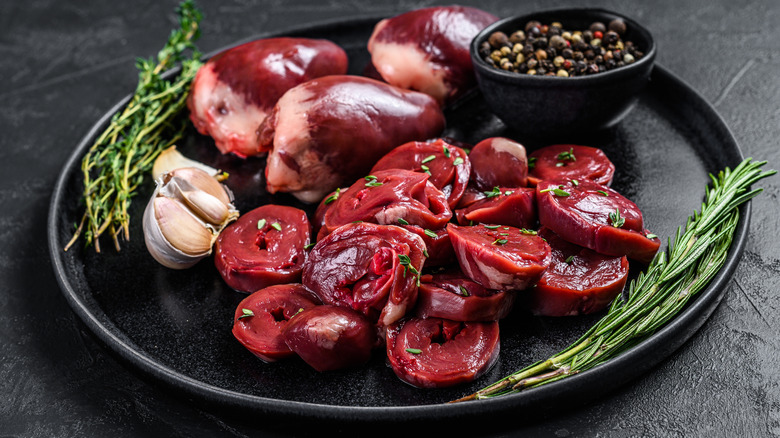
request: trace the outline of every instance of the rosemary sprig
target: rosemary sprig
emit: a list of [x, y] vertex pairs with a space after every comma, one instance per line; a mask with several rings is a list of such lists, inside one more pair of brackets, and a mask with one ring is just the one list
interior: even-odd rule
[[739, 218], [738, 206], [759, 194], [763, 189], [748, 190], [752, 184], [777, 172], [759, 170], [766, 162], [754, 162], [748, 157], [732, 171], [728, 167], [716, 176], [710, 175], [712, 182], [700, 212], [695, 212], [688, 219], [684, 229], [678, 228], [674, 240], [670, 240], [667, 250], [658, 253], [645, 272], [631, 282], [626, 300], [619, 296], [613, 301], [606, 315], [569, 347], [545, 360], [531, 365], [455, 402], [496, 397], [547, 384], [595, 367], [623, 353], [648, 337], [670, 320], [682, 309], [691, 297], [706, 287], [724, 264]]
[[[99, 237], [109, 229], [116, 249], [120, 250], [119, 237], [129, 240], [129, 207], [136, 190], [152, 167], [158, 154], [182, 138], [186, 123], [180, 116], [185, 105], [191, 82], [200, 66], [200, 54], [193, 43], [199, 36], [199, 24], [203, 16], [191, 0], [185, 0], [178, 6], [179, 28], [172, 31], [167, 42], [155, 59], [138, 59], [135, 64], [139, 70], [139, 81], [133, 96], [123, 111], [114, 115], [109, 125], [89, 149], [82, 161], [84, 214], [73, 236], [64, 249], [68, 250], [83, 233], [87, 245], [94, 244], [96, 252], [100, 252]], [[174, 67], [177, 63], [181, 63], [181, 74], [169, 80], [161, 78], [162, 73]], [[184, 57], [187, 51], [191, 51], [191, 57]]]

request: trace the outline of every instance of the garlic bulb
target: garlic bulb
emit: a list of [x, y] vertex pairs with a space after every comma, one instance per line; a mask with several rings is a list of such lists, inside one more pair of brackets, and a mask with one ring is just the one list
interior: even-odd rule
[[171, 269], [184, 269], [190, 267], [211, 253], [212, 247], [220, 232], [240, 215], [233, 205], [233, 197], [229, 189], [200, 167], [185, 167], [167, 171], [156, 179], [157, 187], [146, 208], [143, 219], [143, 228], [147, 249], [158, 262]]
[[209, 175], [218, 179], [219, 170], [194, 160], [188, 158], [184, 156], [178, 151], [175, 145], [166, 149], [159, 154], [155, 160], [152, 171], [152, 176], [155, 181], [166, 173], [179, 168], [192, 167], [200, 169], [204, 171]]

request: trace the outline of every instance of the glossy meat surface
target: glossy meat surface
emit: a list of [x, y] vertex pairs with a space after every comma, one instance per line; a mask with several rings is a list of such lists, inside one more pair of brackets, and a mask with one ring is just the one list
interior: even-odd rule
[[535, 190], [530, 188], [514, 188], [498, 187], [486, 193], [486, 196], [482, 199], [474, 202], [467, 207], [455, 211], [457, 220], [460, 225], [481, 224], [494, 224], [507, 225], [522, 228], [535, 228], [537, 219], [536, 198]]
[[460, 322], [437, 318], [411, 318], [400, 321], [387, 329], [387, 355], [394, 372], [402, 380], [416, 387], [429, 388], [447, 387], [472, 381], [486, 372], [495, 364], [500, 350], [499, 327], [497, 321], [487, 322]]
[[338, 45], [326, 40], [281, 37], [257, 40], [229, 49], [214, 56], [203, 65], [195, 77], [187, 103], [190, 111], [190, 118], [198, 131], [202, 134], [211, 136], [222, 153], [233, 153], [242, 157], [254, 155], [266, 151], [260, 147], [257, 133], [258, 128], [281, 96], [290, 88], [314, 78], [334, 74], [344, 74], [347, 70], [347, 55]]
[[507, 138], [499, 137], [491, 137], [481, 141], [474, 146], [469, 154], [472, 164], [472, 171], [471, 180], [479, 190], [489, 190], [496, 186], [503, 187], [525, 187], [527, 182], [528, 167], [525, 147], [519, 143]]
[[579, 181], [590, 181], [607, 186], [611, 184], [615, 171], [615, 167], [601, 149], [585, 146], [566, 144], [558, 144], [541, 148], [532, 152], [528, 157], [532, 162], [529, 171], [529, 184], [536, 185], [540, 180], [553, 179], [575, 179]]
[[291, 318], [282, 330], [282, 335], [287, 346], [317, 371], [324, 372], [363, 365], [370, 359], [372, 350], [375, 343], [375, 331], [373, 326], [362, 314], [347, 308], [328, 305], [321, 305], [302, 311]]
[[461, 226], [450, 223], [448, 229], [462, 272], [474, 281], [488, 289], [505, 290], [521, 290], [536, 283], [550, 263], [550, 246], [535, 233], [531, 234], [514, 227], [491, 225]]
[[441, 6], [420, 9], [408, 12], [381, 21], [376, 25], [368, 43], [368, 47], [374, 67], [387, 82], [403, 88], [418, 90], [432, 96], [442, 104], [450, 103], [476, 85], [468, 46], [475, 35], [488, 25], [498, 20], [496, 16], [475, 8], [458, 6]]
[[425, 142], [409, 142], [392, 150], [378, 161], [371, 170], [372, 174], [380, 170], [395, 169], [404, 169], [419, 172], [430, 174], [429, 180], [433, 185], [444, 193], [451, 209], [457, 205], [468, 184], [471, 168], [469, 157], [463, 149], [449, 143], [443, 139], [436, 139]]
[[419, 289], [417, 306], [414, 313], [419, 317], [424, 318], [435, 317], [448, 319], [456, 321], [492, 321], [501, 319], [507, 316], [511, 310], [517, 294], [513, 291], [498, 291], [485, 288], [459, 272], [436, 274], [423, 276], [422, 282]]
[[[586, 247], [605, 255], [625, 256], [647, 264], [653, 258], [660, 246], [660, 241], [657, 237], [647, 238], [649, 233], [644, 227], [642, 214], [639, 208], [631, 201], [612, 189], [593, 182], [581, 181], [575, 185], [568, 179], [540, 181], [536, 188], [540, 223], [567, 241]], [[617, 210], [621, 217], [617, 219]]]
[[260, 141], [263, 148], [270, 149], [266, 169], [266, 182], [269, 193], [290, 192], [305, 202], [319, 202], [324, 195], [339, 187], [366, 176], [376, 161], [392, 149], [409, 141], [422, 140], [438, 136], [444, 128], [445, 120], [442, 112], [433, 99], [421, 93], [405, 90], [368, 78], [335, 75], [313, 80], [289, 90], [279, 101], [260, 129]]
[[347, 224], [335, 230], [313, 247], [303, 271], [303, 283], [325, 303], [350, 308], [361, 312], [380, 328], [387, 326], [404, 316], [415, 304], [417, 297], [417, 276], [414, 271], [420, 272], [425, 260], [425, 244], [420, 237], [398, 226], [374, 224], [362, 222]]
[[627, 281], [629, 264], [625, 256], [606, 256], [589, 249], [567, 242], [545, 227], [539, 230], [539, 235], [543, 237], [552, 248], [551, 263], [535, 287], [528, 291], [528, 306], [533, 314], [544, 316], [568, 316], [588, 314], [603, 310], [621, 293]]
[[241, 215], [238, 220], [222, 231], [215, 244], [215, 266], [226, 283], [235, 290], [243, 292], [253, 292], [264, 287], [276, 284], [299, 282], [306, 257], [304, 247], [310, 243], [311, 227], [304, 211], [292, 207], [279, 205], [267, 204]]
[[286, 284], [270, 286], [255, 292], [240, 302], [236, 309], [233, 321], [232, 333], [237, 340], [260, 359], [266, 362], [273, 362], [294, 355], [283, 340], [282, 330], [291, 318], [301, 309], [309, 309], [320, 304], [318, 299], [300, 284]]
[[378, 171], [360, 179], [333, 202], [324, 214], [318, 240], [343, 225], [357, 221], [373, 222], [382, 225], [417, 225], [425, 229], [437, 230], [445, 227], [452, 215], [443, 193], [429, 183], [427, 174], [398, 169]]

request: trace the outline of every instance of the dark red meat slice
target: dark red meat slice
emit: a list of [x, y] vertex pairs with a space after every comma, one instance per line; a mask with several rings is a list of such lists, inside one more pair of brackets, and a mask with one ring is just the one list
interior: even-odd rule
[[372, 350], [376, 340], [375, 328], [362, 314], [350, 309], [328, 305], [322, 305], [305, 310], [292, 317], [282, 330], [282, 335], [287, 346], [317, 371], [324, 372], [363, 365], [370, 359]]
[[507, 138], [499, 137], [493, 137], [481, 141], [473, 147], [468, 157], [472, 160], [472, 173], [471, 180], [478, 189], [485, 191], [490, 190], [494, 187], [525, 187], [527, 183], [528, 166], [525, 147], [521, 144]]
[[479, 377], [492, 367], [498, 357], [500, 346], [498, 322], [460, 322], [437, 318], [411, 318], [400, 321], [387, 329], [387, 354], [394, 372], [402, 380], [416, 387], [429, 388], [440, 388], [470, 382]]
[[204, 64], [195, 77], [187, 103], [190, 110], [190, 117], [197, 130], [202, 134], [211, 136], [222, 153], [232, 153], [244, 157], [266, 151], [260, 146], [257, 134], [258, 127], [270, 112], [277, 101], [288, 89], [314, 78], [329, 75], [347, 73], [347, 54], [337, 45], [329, 41], [298, 38], [271, 38], [258, 40], [243, 44], [216, 55]]
[[280, 98], [273, 110], [260, 127], [260, 144], [270, 150], [265, 173], [268, 192], [290, 192], [305, 202], [319, 202], [324, 195], [367, 174], [376, 161], [392, 149], [409, 141], [424, 140], [438, 136], [444, 128], [445, 119], [441, 110], [432, 98], [424, 94], [399, 88], [368, 78], [343, 75], [334, 75], [312, 80], [291, 89]]
[[487, 289], [460, 273], [443, 273], [445, 274], [424, 275], [419, 289], [417, 305], [415, 311], [417, 316], [423, 318], [435, 317], [459, 321], [490, 321], [502, 319], [509, 314], [515, 301], [516, 293], [508, 291], [499, 291]]
[[240, 302], [234, 315], [232, 333], [238, 341], [259, 358], [266, 362], [271, 362], [294, 355], [283, 340], [282, 330], [291, 318], [301, 309], [309, 309], [320, 304], [317, 298], [301, 284], [287, 284], [270, 286], [253, 293]]
[[528, 183], [535, 186], [540, 180], [551, 179], [574, 179], [580, 181], [591, 181], [603, 185], [609, 186], [612, 181], [615, 169], [614, 165], [600, 149], [586, 146], [566, 144], [560, 144], [544, 147], [532, 152], [529, 157], [530, 161]]
[[430, 174], [429, 182], [444, 193], [451, 209], [455, 207], [463, 194], [468, 184], [471, 168], [469, 157], [463, 149], [453, 145], [442, 139], [437, 139], [425, 142], [409, 142], [392, 150], [378, 161], [371, 170], [372, 175], [376, 171], [391, 169], [403, 169]]
[[456, 218], [459, 224], [463, 225], [484, 224], [495, 224], [508, 225], [520, 228], [534, 228], [537, 220], [536, 197], [535, 189], [529, 188], [515, 188], [497, 187], [487, 193], [484, 199], [474, 202], [470, 206], [456, 211]]
[[[536, 188], [540, 223], [568, 241], [606, 255], [625, 256], [647, 264], [653, 258], [660, 246], [660, 240], [656, 237], [648, 238], [648, 231], [644, 229], [642, 213], [635, 204], [612, 189], [593, 182], [579, 181], [576, 185], [570, 180], [561, 179], [540, 181]], [[618, 209], [621, 217], [616, 218]]]
[[538, 231], [551, 247], [552, 253], [551, 263], [536, 286], [529, 291], [528, 300], [530, 310], [534, 315], [549, 316], [567, 316], [589, 314], [603, 310], [621, 293], [627, 280], [629, 265], [626, 257], [605, 256], [589, 249], [570, 243], [544, 227]]
[[417, 225], [425, 229], [437, 230], [443, 228], [451, 218], [452, 214], [443, 193], [428, 182], [429, 175], [401, 169], [390, 169], [378, 171], [359, 180], [330, 204], [324, 214], [322, 224], [318, 236], [318, 240], [342, 225], [358, 221], [372, 222], [382, 225]]
[[425, 264], [426, 267], [435, 267], [451, 265], [456, 262], [455, 254], [446, 228], [435, 230], [425, 229], [419, 226], [413, 225], [401, 225], [405, 229], [416, 234], [422, 238], [425, 244], [427, 253]]
[[534, 285], [540, 278], [550, 262], [550, 246], [537, 235], [514, 227], [494, 225], [460, 226], [449, 223], [448, 229], [462, 272], [474, 281], [489, 289], [504, 290], [519, 290]]
[[233, 289], [244, 292], [252, 292], [270, 285], [286, 283], [299, 282], [306, 257], [304, 247], [309, 244], [311, 229], [305, 212], [292, 207], [268, 204], [250, 211], [240, 216], [238, 220], [222, 231], [215, 244], [215, 265], [225, 282]]
[[458, 6], [442, 6], [415, 10], [381, 21], [376, 25], [367, 45], [374, 67], [388, 83], [404, 88], [417, 90], [429, 94], [442, 104], [449, 103], [477, 85], [470, 56], [469, 45], [474, 36], [488, 25], [498, 20], [496, 16], [474, 8]]
[[418, 277], [415, 273], [421, 271], [425, 258], [425, 244], [420, 237], [398, 226], [383, 225], [361, 222], [342, 226], [317, 243], [312, 249], [303, 271], [303, 283], [313, 291], [324, 303], [351, 308], [362, 313], [382, 328], [401, 318], [416, 303]]

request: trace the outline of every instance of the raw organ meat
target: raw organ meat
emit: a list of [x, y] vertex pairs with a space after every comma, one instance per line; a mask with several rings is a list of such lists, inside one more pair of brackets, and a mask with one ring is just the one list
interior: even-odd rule
[[193, 81], [187, 104], [190, 110], [190, 118], [198, 131], [202, 134], [211, 136], [222, 153], [233, 153], [242, 157], [254, 155], [266, 151], [259, 145], [258, 128], [277, 101], [288, 89], [314, 78], [329, 75], [347, 73], [347, 54], [337, 45], [329, 41], [300, 38], [270, 38], [249, 42], [220, 53], [210, 59], [201, 67]]
[[437, 139], [425, 142], [410, 142], [395, 148], [379, 160], [371, 170], [372, 174], [380, 170], [395, 169], [403, 169], [430, 174], [429, 182], [444, 193], [451, 209], [455, 207], [463, 194], [468, 184], [471, 168], [469, 157], [462, 148], [449, 143], [443, 139]]
[[448, 229], [462, 272], [474, 281], [489, 289], [504, 290], [520, 290], [533, 285], [539, 280], [550, 262], [550, 246], [534, 232], [530, 232], [513, 227], [493, 225], [461, 226], [450, 223]]
[[458, 6], [444, 6], [419, 9], [380, 21], [375, 27], [368, 43], [368, 47], [374, 67], [387, 82], [402, 88], [417, 90], [430, 95], [442, 104], [450, 103], [475, 86], [476, 81], [470, 56], [469, 42], [484, 28], [499, 19], [495, 15], [474, 8]]
[[374, 224], [362, 222], [347, 224], [337, 229], [313, 246], [303, 272], [303, 284], [312, 290], [324, 303], [351, 308], [364, 314], [381, 329], [403, 317], [415, 304], [417, 297], [417, 283], [425, 258], [425, 244], [420, 237], [398, 226]]
[[556, 234], [568, 241], [606, 255], [619, 256], [625, 255], [640, 262], [650, 263], [660, 246], [660, 240], [656, 237], [648, 237], [649, 232], [644, 227], [642, 213], [635, 204], [612, 189], [593, 182], [582, 180], [575, 185], [571, 180], [565, 179], [539, 181], [536, 188], [540, 223], [549, 228]]
[[424, 140], [438, 136], [444, 128], [445, 120], [442, 112], [434, 100], [425, 94], [398, 88], [372, 79], [345, 75], [335, 75], [312, 80], [289, 90], [278, 102], [260, 128], [260, 143], [263, 148], [270, 149], [265, 172], [267, 188], [270, 193], [291, 192], [303, 202], [318, 202], [325, 194], [366, 175], [375, 162], [393, 148], [409, 141]]
[[503, 137], [493, 137], [481, 141], [474, 146], [469, 155], [472, 165], [472, 171], [471, 180], [479, 190], [489, 190], [496, 186], [503, 187], [525, 187], [527, 182], [528, 167], [525, 147], [519, 143]]
[[398, 169], [379, 171], [359, 180], [330, 204], [323, 217], [322, 226], [319, 231], [318, 240], [322, 238], [340, 226], [357, 221], [363, 221], [386, 225], [411, 224], [427, 229], [436, 230], [445, 227], [452, 215], [443, 193], [428, 182], [429, 177], [427, 174]]
[[456, 211], [456, 219], [460, 225], [482, 224], [496, 224], [507, 225], [522, 228], [534, 228], [537, 220], [536, 197], [535, 189], [529, 188], [501, 188], [497, 187], [487, 193], [485, 198], [474, 202], [467, 207]]
[[414, 313], [419, 317], [424, 318], [435, 317], [448, 319], [456, 321], [490, 321], [502, 319], [508, 315], [511, 310], [517, 294], [513, 291], [499, 291], [488, 289], [469, 279], [461, 273], [443, 273], [423, 276], [421, 284], [419, 288], [417, 306]]
[[282, 330], [282, 335], [287, 346], [296, 353], [307, 363], [318, 371], [322, 372], [363, 365], [370, 359], [376, 336], [374, 327], [362, 314], [347, 308], [328, 305], [321, 305], [302, 311], [291, 318]]
[[288, 348], [281, 333], [288, 320], [292, 317], [301, 309], [309, 309], [320, 304], [318, 299], [300, 284], [288, 284], [271, 286], [252, 293], [240, 302], [234, 315], [232, 333], [238, 341], [259, 358], [266, 362], [272, 362], [295, 354]]
[[625, 256], [606, 256], [589, 249], [567, 242], [545, 227], [539, 230], [539, 235], [543, 237], [551, 247], [552, 253], [551, 263], [535, 287], [528, 291], [528, 306], [533, 314], [544, 316], [566, 316], [590, 314], [603, 310], [621, 293], [627, 281], [629, 264]]
[[387, 354], [394, 372], [402, 380], [416, 387], [433, 388], [441, 388], [472, 381], [488, 371], [496, 362], [500, 349], [499, 326], [497, 321], [487, 322], [460, 322], [437, 318], [412, 318], [402, 320], [387, 329]]
[[306, 257], [304, 247], [309, 244], [311, 229], [305, 212], [293, 207], [268, 204], [241, 215], [237, 221], [227, 227], [219, 236], [215, 245], [215, 265], [225, 282], [234, 289], [243, 292], [253, 292], [264, 287], [276, 284], [299, 282]]
[[615, 170], [615, 166], [607, 157], [601, 149], [585, 146], [565, 144], [559, 144], [541, 148], [531, 153], [529, 157], [533, 163], [529, 170], [529, 183], [535, 186], [540, 180], [551, 179], [574, 179], [580, 181], [590, 181], [607, 186], [611, 184]]

